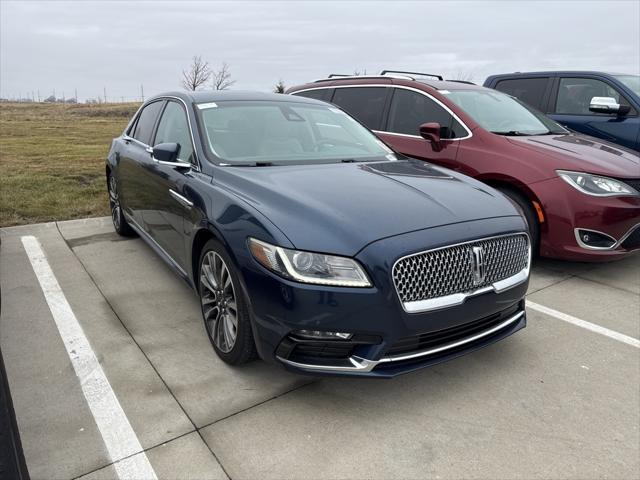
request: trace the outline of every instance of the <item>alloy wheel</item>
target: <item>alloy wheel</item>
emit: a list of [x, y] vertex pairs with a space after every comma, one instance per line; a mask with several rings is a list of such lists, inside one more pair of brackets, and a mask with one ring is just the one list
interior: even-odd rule
[[121, 209], [118, 197], [116, 180], [114, 176], [109, 176], [109, 196], [111, 211], [112, 220], [115, 228], [118, 230], [120, 229], [120, 225]]
[[208, 251], [203, 258], [200, 270], [200, 287], [202, 308], [204, 320], [209, 334], [213, 342], [220, 351], [227, 353], [233, 349], [236, 341], [238, 325], [238, 312], [235, 291], [232, 278], [228, 267], [222, 257], [214, 251]]

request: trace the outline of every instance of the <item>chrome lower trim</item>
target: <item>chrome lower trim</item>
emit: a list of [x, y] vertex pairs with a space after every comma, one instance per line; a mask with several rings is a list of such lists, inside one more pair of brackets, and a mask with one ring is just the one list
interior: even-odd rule
[[353, 366], [337, 365], [328, 365], [308, 364], [296, 362], [280, 357], [275, 357], [281, 362], [294, 367], [304, 370], [322, 372], [345, 372], [364, 373], [372, 371], [378, 364], [394, 362], [424, 357], [451, 349], [476, 341], [499, 331], [517, 322], [526, 314], [524, 310], [517, 313], [498, 325], [472, 336], [433, 348], [408, 354], [389, 356], [384, 357], [378, 360], [372, 360], [354, 356], [347, 358]]
[[[620, 246], [637, 228], [640, 228], [640, 222], [630, 228], [624, 235], [617, 240], [612, 236], [603, 232], [591, 229], [585, 228], [574, 228], [574, 234], [577, 242], [580, 247], [590, 250], [598, 250], [607, 251], [614, 250]], [[580, 230], [590, 232], [592, 232], [611, 238], [615, 243], [609, 247], [601, 247], [591, 246], [584, 243], [581, 239], [579, 233]]]

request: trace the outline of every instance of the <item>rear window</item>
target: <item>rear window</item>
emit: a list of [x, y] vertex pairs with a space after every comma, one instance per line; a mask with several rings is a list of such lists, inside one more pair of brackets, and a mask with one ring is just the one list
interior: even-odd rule
[[383, 113], [389, 88], [381, 87], [349, 87], [347, 88], [337, 88], [334, 95], [332, 102], [342, 108], [370, 129], [380, 130], [382, 126]]
[[548, 81], [548, 77], [539, 77], [537, 78], [526, 78], [503, 80], [498, 82], [495, 88], [500, 91], [513, 96], [541, 111], [545, 110], [543, 105], [544, 97]]

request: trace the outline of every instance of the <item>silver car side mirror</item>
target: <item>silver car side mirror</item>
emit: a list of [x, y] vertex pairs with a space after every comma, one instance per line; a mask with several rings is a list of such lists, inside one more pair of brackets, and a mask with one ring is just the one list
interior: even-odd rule
[[614, 98], [610, 97], [593, 97], [590, 102], [589, 111], [597, 113], [617, 113], [621, 112], [621, 105]]

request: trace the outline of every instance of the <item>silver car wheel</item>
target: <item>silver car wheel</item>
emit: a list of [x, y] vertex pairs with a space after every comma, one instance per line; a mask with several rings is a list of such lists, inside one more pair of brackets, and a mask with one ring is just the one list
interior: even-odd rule
[[221, 256], [212, 250], [204, 255], [200, 269], [201, 300], [204, 319], [210, 336], [217, 348], [224, 353], [231, 352], [236, 342], [238, 323], [238, 313], [234, 286], [229, 269]]
[[114, 176], [109, 176], [109, 196], [111, 211], [112, 220], [115, 228], [118, 230], [120, 229], [120, 221], [121, 213], [117, 190], [116, 180]]

